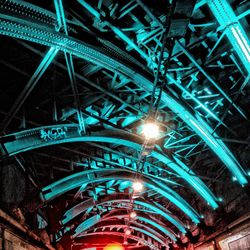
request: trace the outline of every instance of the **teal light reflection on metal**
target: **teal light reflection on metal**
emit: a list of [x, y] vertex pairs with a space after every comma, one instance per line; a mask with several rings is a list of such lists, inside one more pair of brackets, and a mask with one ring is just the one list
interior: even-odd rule
[[[48, 146], [61, 143], [76, 142], [101, 142], [118, 144], [126, 146], [137, 150], [141, 150], [141, 145], [131, 140], [135, 139], [135, 135], [117, 130], [104, 131], [96, 134], [94, 133], [90, 136], [85, 135], [80, 137], [77, 126], [71, 125], [58, 125], [56, 126], [42, 127], [12, 134], [17, 138], [20, 138], [20, 139], [12, 142], [8, 142], [4, 144], [5, 147], [9, 154], [10, 155], [41, 147]], [[165, 164], [174, 171], [178, 174], [196, 190], [213, 208], [217, 208], [216, 201], [216, 197], [212, 193], [208, 187], [193, 173], [189, 173], [189, 170], [184, 169], [177, 164], [173, 161], [166, 155], [158, 151], [154, 150], [151, 154], [151, 156], [157, 159]], [[53, 128], [56, 132], [59, 128], [61, 131], [63, 127], [65, 131], [63, 135], [56, 140], [41, 141], [41, 139], [39, 136], [39, 131], [48, 131]], [[27, 136], [30, 135], [30, 138]], [[22, 138], [26, 138], [24, 140]]]
[[[168, 236], [175, 242], [177, 240], [175, 235], [170, 230], [166, 229], [166, 228], [155, 221], [151, 219], [139, 215], [138, 217], [137, 215], [137, 219], [150, 225], [155, 228], [156, 228], [163, 233]], [[109, 220], [113, 218], [126, 218], [129, 216], [127, 215], [116, 215], [118, 216], [113, 216], [107, 217], [103, 219], [100, 220], [102, 221]]]
[[[190, 122], [187, 121], [187, 123], [197, 134], [201, 136], [209, 146], [222, 160], [225, 164], [232, 172], [232, 173], [236, 175], [238, 180], [244, 186], [247, 182], [244, 171], [237, 160], [233, 157], [232, 159], [232, 154], [225, 145], [224, 143], [220, 143], [221, 148], [220, 153], [222, 153], [222, 157], [219, 153], [218, 154], [215, 146], [216, 140], [213, 135], [207, 132], [204, 128], [200, 126], [199, 122], [184, 108], [184, 111], [189, 118]], [[182, 117], [181, 113], [183, 109], [183, 106], [176, 102], [177, 106], [175, 106], [173, 101], [168, 102], [168, 106], [176, 113], [185, 121]], [[119, 31], [116, 27], [112, 26], [113, 31], [132, 47], [136, 49], [138, 47], [125, 36], [124, 38], [123, 33]], [[97, 18], [99, 19], [100, 15], [93, 7], [88, 4], [83, 0], [79, 0], [80, 3], [91, 13]], [[146, 55], [137, 50], [140, 55], [149, 63], [155, 66], [155, 63]], [[247, 67], [250, 72], [250, 63], [249, 61]], [[164, 92], [161, 99], [164, 100], [164, 95], [167, 97]], [[216, 118], [211, 111], [209, 114]], [[215, 2], [219, 2], [218, 0], [214, 0]], [[168, 79], [171, 75], [167, 75]], [[178, 110], [178, 105], [181, 108]], [[244, 32], [242, 29], [240, 32]], [[224, 147], [227, 150], [223, 150]], [[247, 40], [246, 36], [244, 39]], [[223, 1], [226, 2], [226, 0]]]
[[141, 202], [142, 201], [135, 200], [134, 203], [148, 208], [156, 212], [169, 221], [177, 227], [181, 232], [185, 234], [186, 233], [186, 229], [178, 222], [171, 216], [164, 212], [160, 209], [150, 204]]
[[[54, 46], [58, 49], [65, 51], [93, 63], [104, 67], [110, 70], [114, 70], [118, 73], [126, 76], [147, 91], [151, 92], [153, 88], [152, 82], [136, 70], [128, 67], [109, 54], [109, 57], [104, 53], [92, 47], [85, 43], [77, 41], [71, 38], [58, 33], [56, 34], [52, 31], [48, 29], [45, 30], [43, 26], [37, 24], [35, 25], [31, 22], [26, 21], [7, 15], [0, 15], [0, 34], [6, 35], [27, 40], [30, 41], [48, 46]], [[223, 142], [220, 142], [221, 152], [219, 153], [212, 145], [219, 141], [204, 127], [202, 125], [195, 116], [191, 113], [174, 97], [163, 91], [161, 101], [167, 106], [192, 128], [208, 145], [211, 148], [230, 170], [234, 170], [238, 168], [236, 176], [241, 185], [245, 185], [247, 182], [246, 175], [240, 166], [239, 162], [233, 157], [232, 159], [232, 154]], [[19, 25], [17, 30], [17, 24]], [[189, 120], [193, 120], [193, 123]]]
[[232, 8], [229, 3], [225, 0], [208, 0], [208, 4], [212, 12], [218, 21], [221, 26], [226, 29], [225, 33], [227, 36], [229, 41], [238, 55], [246, 69], [249, 75], [250, 73], [250, 50], [249, 41], [246, 33], [239, 21]]
[[[91, 183], [96, 183], [104, 181], [114, 180], [129, 180], [133, 181], [134, 175], [134, 171], [123, 170], [119, 169], [98, 169], [96, 170], [90, 170], [74, 174], [55, 182], [48, 186], [43, 188], [41, 198], [47, 201], [51, 200], [66, 192], [71, 190], [82, 186], [81, 190], [84, 190], [87, 185]], [[195, 210], [181, 197], [174, 191], [164, 185], [158, 188], [158, 183], [151, 181], [144, 177], [142, 180], [144, 183], [144, 185], [160, 194], [166, 198], [170, 201], [186, 214], [195, 223], [199, 223], [199, 216]], [[132, 176], [128, 176], [129, 173]]]
[[[176, 218], [165, 208], [161, 206], [156, 202], [155, 201], [153, 205], [148, 202], [136, 199], [134, 202], [136, 204], [150, 209], [156, 213], [159, 214], [174, 225], [175, 225], [177, 229], [179, 229], [182, 233], [186, 233], [185, 225], [177, 218]], [[93, 199], [89, 199], [89, 200], [81, 202], [68, 210], [64, 213], [63, 218], [61, 222], [64, 225], [82, 213], [84, 213], [86, 210], [91, 209], [95, 206], [94, 205]], [[107, 203], [111, 203], [118, 202], [123, 203], [121, 202], [129, 203], [130, 201], [127, 197], [127, 200], [125, 197], [121, 197], [121, 194], [119, 194], [119, 200], [117, 197], [111, 196], [107, 196], [110, 198], [106, 200], [96, 203], [97, 206], [101, 206]]]
[[14, 117], [20, 109], [32, 91], [51, 63], [55, 58], [59, 50], [53, 47], [51, 47], [42, 59], [41, 63], [39, 65], [25, 87], [23, 89], [21, 93], [17, 98], [11, 109], [8, 114], [2, 122], [0, 126], [3, 132], [6, 129]]
[[81, 223], [75, 230], [73, 236], [74, 237], [75, 237], [81, 233], [82, 232], [88, 229], [94, 225], [100, 220], [101, 216], [98, 214], [94, 216], [89, 218]]
[[[219, 137], [202, 119], [201, 117], [197, 116], [197, 118], [202, 126], [198, 128], [202, 131], [202, 128], [206, 128], [209, 132], [210, 136], [209, 140], [210, 140], [214, 142], [210, 144], [214, 152], [216, 152], [221, 158], [224, 162], [227, 162], [228, 169], [230, 169], [230, 170], [237, 179], [240, 184], [244, 186], [248, 183], [246, 171], [242, 168], [240, 164], [229, 149], [227, 148], [221, 139], [217, 139], [216, 141], [213, 141], [213, 138], [212, 134], [216, 137], [220, 138]], [[196, 122], [192, 120], [193, 124], [194, 123]]]
[[[195, 175], [193, 171], [188, 168], [185, 164], [176, 157], [175, 158], [175, 159], [177, 163], [176, 165], [174, 162], [164, 162], [167, 160], [161, 156], [162, 155], [157, 152], [152, 152], [152, 156], [160, 160], [169, 166], [171, 166], [174, 168], [177, 164], [182, 167], [179, 167], [176, 169], [175, 170], [183, 179], [189, 182], [192, 186], [215, 210], [218, 206], [215, 196], [213, 194], [201, 180], [196, 176]], [[192, 178], [189, 177], [192, 176]]]
[[66, 34], [68, 34], [67, 29], [66, 20], [64, 12], [63, 3], [62, 5], [62, 0], [54, 0], [54, 5], [56, 10], [56, 14], [58, 23], [58, 27], [57, 28], [59, 32], [60, 28], [64, 28], [65, 35]]
[[175, 236], [163, 227], [154, 221], [151, 220], [147, 218], [141, 216], [137, 216], [137, 218], [141, 221], [145, 222], [155, 227], [156, 228], [157, 228], [163, 232], [165, 232], [163, 233], [167, 235], [174, 241], [176, 241], [177, 240]]
[[[148, 63], [152, 61], [151, 60], [149, 56], [142, 50], [136, 46], [134, 42], [123, 32], [119, 29], [107, 21], [104, 22], [112, 29], [115, 34], [122, 38], [125, 42], [139, 53], [142, 57], [146, 59]], [[78, 0], [79, 3], [85, 8], [94, 16], [98, 19], [100, 19], [101, 16], [98, 11], [97, 11], [90, 5], [85, 1], [83, 0]]]

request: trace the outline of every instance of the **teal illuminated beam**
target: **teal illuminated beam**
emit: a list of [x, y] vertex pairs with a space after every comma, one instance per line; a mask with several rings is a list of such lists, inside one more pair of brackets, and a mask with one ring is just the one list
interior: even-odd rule
[[[76, 107], [77, 111], [77, 117], [79, 125], [79, 131], [85, 133], [85, 126], [83, 116], [81, 111], [81, 107], [80, 102], [75, 73], [72, 55], [69, 52], [68, 54], [65, 50], [64, 54], [65, 54], [66, 63], [69, 76], [72, 89], [74, 97]], [[59, 32], [62, 27], [64, 32], [67, 36], [68, 34], [66, 20], [63, 5], [62, 0], [54, 0], [54, 2], [58, 24], [57, 31], [58, 29]]]
[[8, 114], [3, 121], [1, 126], [1, 130], [4, 131], [8, 126], [14, 117], [20, 109], [25, 101], [36, 85], [37, 83], [44, 73], [54, 59], [56, 55], [59, 50], [53, 47], [51, 47], [42, 60], [42, 61], [28, 82], [19, 96], [16, 100], [14, 104], [11, 108]]
[[213, 14], [216, 18], [221, 26], [226, 29], [225, 32], [226, 36], [227, 36], [229, 41], [232, 45], [235, 51], [238, 55], [249, 75], [250, 73], [250, 47], [249, 40], [245, 31], [239, 21], [232, 8], [229, 3], [225, 0], [207, 0], [207, 2]]
[[74, 99], [76, 104], [77, 112], [77, 116], [79, 125], [79, 129], [80, 133], [84, 133], [86, 132], [85, 127], [85, 125], [83, 117], [81, 110], [81, 106], [79, 96], [77, 85], [74, 68], [73, 60], [72, 55], [66, 52], [64, 52], [68, 71], [70, 79], [71, 85], [73, 91]]
[[[174, 234], [164, 227], [157, 222], [150, 218], [150, 219], [143, 216], [137, 216], [137, 219], [148, 224], [153, 227], [156, 228], [166, 235], [171, 239], [174, 241], [176, 241], [176, 238]], [[124, 218], [128, 218], [128, 215], [118, 215], [116, 216], [112, 216], [101, 219], [101, 221], [110, 220], [110, 219], [119, 218], [119, 219]]]
[[[125, 33], [115, 26], [106, 20], [105, 23], [105, 24], [109, 26], [113, 32], [121, 38], [130, 46], [139, 53], [142, 57], [146, 59], [148, 63], [151, 63], [151, 58], [142, 50], [137, 46], [135, 44]], [[95, 18], [99, 19], [101, 18], [101, 14], [97, 11], [90, 5], [87, 2], [83, 0], [77, 0], [80, 4], [90, 12]]]
[[[179, 230], [183, 233], [186, 233], [185, 225], [177, 218], [173, 217], [175, 216], [169, 212], [170, 211], [166, 212], [166, 208], [162, 207], [157, 203], [152, 204], [152, 203], [141, 200], [136, 199], [133, 204], [139, 205], [143, 207], [151, 209], [151, 210], [160, 215], [173, 224]], [[85, 201], [81, 202], [68, 210], [64, 213], [63, 218], [61, 222], [64, 225], [68, 223], [68, 222], [87, 210], [91, 208], [93, 208], [94, 204], [93, 204], [92, 200]], [[96, 204], [97, 206], [106, 204], [107, 203], [112, 203], [117, 202], [121, 203], [123, 202], [127, 202], [129, 203], [130, 201], [127, 196], [122, 197], [120, 193], [118, 197], [114, 194], [115, 195], [110, 195], [104, 200], [106, 201], [102, 201], [102, 199]]]
[[[72, 189], [81, 187], [81, 190], [84, 190], [89, 183], [95, 183], [112, 180], [125, 180], [134, 181], [134, 171], [125, 170], [117, 169], [98, 169], [96, 170], [90, 170], [78, 173], [71, 175], [53, 183], [42, 189], [41, 198], [47, 201], [54, 199], [59, 196]], [[173, 190], [167, 186], [154, 181], [147, 178], [143, 176], [142, 180], [145, 186], [151, 189], [160, 194], [164, 197], [170, 201], [181, 210], [195, 223], [199, 223], [199, 216], [197, 212], [181, 197]], [[166, 217], [172, 221], [172, 218]]]
[[[143, 142], [142, 138], [127, 132], [119, 130], [107, 130], [93, 133], [90, 135], [85, 135], [83, 136], [79, 135], [78, 128], [76, 125], [67, 124], [63, 125], [57, 125], [37, 128], [16, 133], [10, 135], [14, 136], [16, 140], [10, 142], [6, 142], [4, 146], [10, 156], [13, 155], [30, 150], [38, 148], [62, 143], [77, 142], [102, 142], [122, 145], [137, 150], [141, 150], [141, 146], [138, 142], [144, 143]], [[207, 186], [195, 175], [195, 173], [186, 166], [184, 168], [179, 166], [179, 164], [172, 160], [166, 155], [154, 149], [151, 154], [152, 157], [157, 159], [173, 170], [196, 190], [205, 200], [208, 203], [214, 208], [218, 208], [217, 199]], [[50, 134], [53, 134], [53, 138], [51, 138]], [[4, 149], [1, 153], [5, 154]]]
[[215, 81], [203, 68], [190, 53], [183, 45], [180, 41], [177, 41], [178, 44], [181, 49], [184, 53], [190, 60], [200, 71], [218, 90], [232, 105], [245, 119], [247, 119], [246, 115], [244, 113], [234, 102], [221, 88]]
[[[226, 146], [222, 140], [218, 139], [216, 141], [213, 131], [203, 119], [199, 117], [200, 122], [184, 107], [171, 96], [164, 92], [163, 91], [161, 101], [165, 104], [184, 121], [198, 134], [224, 163], [237, 179], [242, 186], [248, 183], [246, 176], [246, 173], [242, 167], [237, 160]], [[126, 37], [126, 35], [117, 28], [111, 25], [111, 29], [124, 41], [133, 48], [146, 60], [148, 64], [157, 67], [156, 63], [149, 58], [145, 53], [141, 53], [141, 51], [135, 43]], [[134, 80], [142, 87], [151, 92], [153, 91], [153, 87], [151, 82], [148, 84], [146, 79], [142, 77], [131, 72], [132, 75], [134, 75]], [[78, 0], [78, 2], [92, 14], [95, 18], [100, 19], [100, 13], [97, 11], [90, 5], [83, 0]], [[246, 117], [244, 113], [235, 105], [227, 95], [222, 91], [223, 94], [244, 117]], [[206, 74], [206, 72], [202, 71], [210, 81], [214, 84], [213, 79]], [[201, 126], [205, 123], [205, 127]], [[199, 67], [201, 70], [203, 68]], [[219, 87], [217, 84], [217, 88]], [[166, 76], [169, 77], [169, 75]]]
[[[111, 46], [108, 50], [103, 51], [99, 48], [95, 48], [86, 41], [80, 41], [68, 36], [54, 32], [54, 31], [44, 27], [44, 25], [35, 24], [29, 20], [26, 20], [14, 17], [14, 14], [7, 15], [0, 13], [0, 34], [22, 39], [48, 46], [55, 46], [59, 49], [73, 54], [78, 57], [116, 72], [126, 77], [148, 92], [152, 92], [153, 86], [152, 81], [152, 77], [147, 76], [146, 72], [142, 72], [143, 68], [139, 71], [135, 67], [135, 65], [131, 65], [131, 60], [127, 65], [120, 61], [120, 59], [115, 56], [117, 53], [108, 53], [113, 50]], [[161, 101], [183, 120], [191, 129], [205, 141], [210, 148], [222, 161], [232, 173], [241, 185], [244, 185], [248, 183], [246, 172], [222, 140], [215, 135], [213, 129], [198, 115], [192, 113], [176, 98], [168, 92], [163, 91]], [[120, 53], [124, 55], [126, 53], [121, 50]], [[99, 40], [100, 44], [103, 41]], [[118, 49], [116, 46], [116, 52]]]
[[62, 5], [62, 0], [54, 0], [54, 4], [56, 12], [57, 19], [58, 25], [58, 27], [56, 27], [57, 31], [61, 31], [60, 30], [62, 27], [64, 32], [67, 36], [68, 34], [67, 29], [66, 20], [64, 12], [63, 3]]

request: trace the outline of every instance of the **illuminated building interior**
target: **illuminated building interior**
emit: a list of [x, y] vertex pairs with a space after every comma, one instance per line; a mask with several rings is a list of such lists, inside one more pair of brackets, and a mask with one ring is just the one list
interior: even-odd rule
[[0, 249], [115, 250], [170, 250], [174, 249], [197, 250], [237, 250], [250, 249], [250, 49], [249, 41], [250, 2], [244, 0], [26, 0], [0, 0], [0, 60], [1, 66], [0, 101], [0, 191]]

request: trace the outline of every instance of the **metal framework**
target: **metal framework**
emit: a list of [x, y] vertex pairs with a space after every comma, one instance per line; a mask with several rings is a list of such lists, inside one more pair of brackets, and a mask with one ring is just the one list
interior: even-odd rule
[[[0, 34], [7, 39], [14, 38], [18, 46], [41, 58], [36, 69], [28, 74], [20, 69], [22, 65], [13, 65], [8, 60], [1, 62], [7, 67], [28, 78], [22, 90], [5, 110], [0, 110], [2, 116], [0, 144], [1, 157], [5, 158], [19, 155], [25, 152], [63, 164], [70, 164], [70, 169], [52, 166], [52, 170], [67, 171], [68, 176], [42, 188], [41, 196], [44, 202], [49, 202], [60, 196], [77, 188], [73, 199], [74, 203], [85, 192], [94, 198], [79, 201], [75, 206], [67, 207], [61, 222], [63, 227], [84, 212], [86, 219], [75, 230], [75, 235], [85, 237], [84, 232], [97, 222], [112, 218], [103, 218], [93, 212], [95, 207], [104, 209], [107, 204], [114, 208], [117, 201], [126, 203], [129, 199], [122, 198], [114, 199], [117, 189], [122, 192], [129, 187], [137, 169], [137, 163], [143, 140], [140, 136], [141, 125], [146, 119], [153, 104], [157, 106], [157, 114], [156, 119], [161, 129], [161, 136], [156, 142], [155, 147], [141, 167], [144, 182], [147, 188], [145, 192], [150, 201], [135, 200], [135, 207], [143, 212], [160, 214], [171, 225], [167, 228], [143, 216], [138, 217], [143, 225], [134, 225], [133, 229], [156, 240], [160, 244], [167, 245], [157, 231], [151, 230], [145, 224], [151, 225], [176, 242], [176, 229], [182, 233], [188, 232], [183, 218], [189, 218], [196, 224], [200, 222], [202, 216], [195, 211], [180, 189], [187, 184], [210, 206], [215, 210], [219, 205], [220, 198], [216, 197], [210, 189], [213, 179], [218, 180], [217, 175], [212, 175], [206, 178], [206, 164], [201, 160], [217, 157], [241, 186], [248, 185], [248, 176], [246, 167], [238, 155], [234, 153], [231, 143], [248, 146], [250, 141], [239, 138], [238, 133], [231, 124], [235, 116], [242, 124], [248, 121], [248, 104], [244, 92], [249, 89], [250, 65], [250, 49], [246, 26], [246, 18], [250, 13], [246, 3], [236, 7], [227, 0], [187, 1], [184, 6], [182, 0], [170, 1], [166, 9], [160, 10], [152, 8], [140, 0], [132, 0], [125, 3], [117, 3], [110, 1], [75, 0], [70, 3], [60, 0], [53, 0], [53, 8], [34, 5], [25, 1], [9, 0], [0, 0]], [[42, 91], [37, 111], [49, 115], [53, 113], [53, 123], [45, 123], [37, 118], [33, 120], [24, 114], [20, 114], [36, 89], [44, 90], [39, 83], [51, 69], [52, 64], [59, 69], [55, 74], [66, 80], [68, 85], [61, 87], [53, 98], [53, 111], [48, 108], [49, 98], [45, 98]], [[74, 160], [62, 156], [52, 156], [43, 151], [49, 146], [56, 146], [68, 156], [73, 154], [84, 160]], [[125, 228], [123, 224], [117, 224], [97, 228], [106, 231], [89, 233], [95, 235], [125, 234], [111, 231]], [[166, 209], [167, 199], [174, 208], [181, 211], [181, 218], [177, 218], [171, 209]], [[149, 242], [133, 235], [133, 239], [154, 249], [158, 249]], [[223, 167], [216, 161], [213, 172], [219, 173]], [[91, 148], [84, 153], [80, 146], [71, 147], [72, 143]], [[22, 130], [18, 132], [17, 122], [22, 121]], [[106, 200], [102, 200], [103, 188], [108, 195]], [[162, 205], [156, 197], [165, 198]], [[77, 166], [78, 173], [72, 174]], [[68, 100], [59, 102], [59, 98]], [[66, 61], [60, 59], [61, 54]]]

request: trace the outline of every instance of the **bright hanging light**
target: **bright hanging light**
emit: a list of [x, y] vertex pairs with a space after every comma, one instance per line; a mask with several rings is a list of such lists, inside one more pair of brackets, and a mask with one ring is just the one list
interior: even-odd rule
[[159, 135], [159, 127], [156, 123], [150, 122], [143, 124], [142, 134], [147, 138], [145, 139], [156, 139]]
[[136, 192], [141, 192], [143, 188], [143, 184], [139, 181], [137, 181], [133, 183], [132, 187], [135, 193]]
[[131, 231], [128, 227], [125, 231], [126, 236], [127, 235], [131, 235]]
[[134, 219], [137, 215], [138, 214], [134, 211], [133, 210], [130, 214], [130, 218]]

